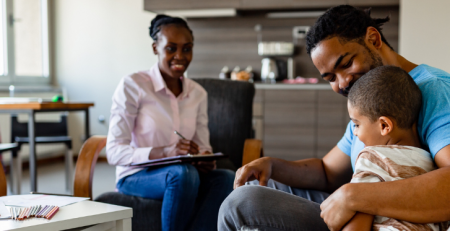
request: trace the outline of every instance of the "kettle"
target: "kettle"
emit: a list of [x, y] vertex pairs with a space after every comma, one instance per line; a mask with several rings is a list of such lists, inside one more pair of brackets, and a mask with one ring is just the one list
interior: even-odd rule
[[264, 58], [263, 60], [262, 58], [261, 78], [262, 82], [266, 82], [275, 83], [275, 81], [278, 77], [279, 76], [277, 66], [277, 64], [275, 60], [271, 58]]

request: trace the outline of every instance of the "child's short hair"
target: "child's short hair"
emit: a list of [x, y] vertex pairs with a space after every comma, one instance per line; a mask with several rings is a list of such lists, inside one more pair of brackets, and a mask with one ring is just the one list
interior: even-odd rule
[[370, 120], [375, 121], [381, 116], [385, 116], [395, 120], [399, 128], [406, 129], [412, 128], [413, 124], [417, 121], [421, 107], [422, 97], [420, 89], [408, 73], [399, 67], [389, 66], [380, 66], [370, 71], [358, 79], [352, 87], [348, 96], [348, 100], [352, 107], [357, 108], [361, 115], [369, 117]]

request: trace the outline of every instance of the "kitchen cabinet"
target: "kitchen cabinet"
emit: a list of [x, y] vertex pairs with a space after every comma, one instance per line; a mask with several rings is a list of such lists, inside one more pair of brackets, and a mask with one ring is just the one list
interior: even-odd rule
[[347, 0], [313, 0], [315, 1], [307, 0], [280, 0], [276, 1], [268, 0], [241, 0], [241, 4], [240, 9], [279, 9], [302, 8], [326, 8], [337, 5], [346, 4]]
[[224, 0], [226, 1], [218, 0], [163, 0], [165, 1], [157, 0], [144, 0], [144, 9], [148, 11], [176, 10], [204, 9], [223, 8], [239, 8], [241, 0]]
[[346, 104], [346, 98], [338, 95], [330, 89], [259, 89], [257, 84], [256, 95], [254, 105], [254, 122], [256, 138], [262, 139], [264, 147], [264, 155], [289, 160], [294, 160], [310, 158], [321, 158], [334, 147], [344, 134], [349, 119]]
[[163, 1], [159, 0], [144, 0], [144, 10], [150, 11], [179, 10], [211, 9], [230, 8], [241, 10], [252, 10], [275, 9], [300, 9], [323, 8], [327, 8], [338, 5], [345, 4], [349, 4], [355, 6], [399, 6], [399, 0], [313, 0], [315, 1], [307, 0], [280, 0], [276, 1], [270, 0], [228, 0], [224, 1], [218, 0], [167, 0]]

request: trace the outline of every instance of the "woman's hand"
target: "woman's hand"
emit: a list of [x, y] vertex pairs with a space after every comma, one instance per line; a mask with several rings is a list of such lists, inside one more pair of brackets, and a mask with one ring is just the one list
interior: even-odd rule
[[[153, 153], [153, 157], [151, 153], [150, 157], [156, 158], [169, 157], [181, 155], [193, 154], [197, 154], [199, 153], [199, 149], [198, 145], [194, 142], [189, 140], [184, 139], [180, 139], [176, 144], [167, 147], [161, 148], [159, 148], [163, 150], [163, 155], [162, 157], [158, 157], [158, 155], [154, 154]], [[156, 148], [154, 148], [156, 154]]]
[[176, 144], [176, 148], [174, 148], [178, 151], [176, 151], [177, 155], [196, 154], [200, 153], [199, 152], [199, 148], [198, 146], [195, 142], [188, 140], [184, 139], [180, 139], [178, 143]]

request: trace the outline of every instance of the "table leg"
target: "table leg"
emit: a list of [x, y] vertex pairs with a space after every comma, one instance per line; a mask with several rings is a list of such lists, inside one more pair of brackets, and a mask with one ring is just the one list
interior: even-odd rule
[[31, 191], [37, 191], [37, 174], [36, 161], [37, 163], [36, 157], [35, 136], [35, 112], [33, 111], [29, 113], [28, 129], [29, 143], [29, 150], [30, 148], [29, 155], [29, 162], [30, 182], [30, 187]]
[[90, 136], [90, 127], [89, 112], [89, 108], [88, 108], [84, 110], [85, 112], [85, 140], [87, 140]]
[[131, 228], [132, 222], [131, 218], [127, 218], [125, 219], [116, 221], [116, 231], [129, 231], [133, 230]]

